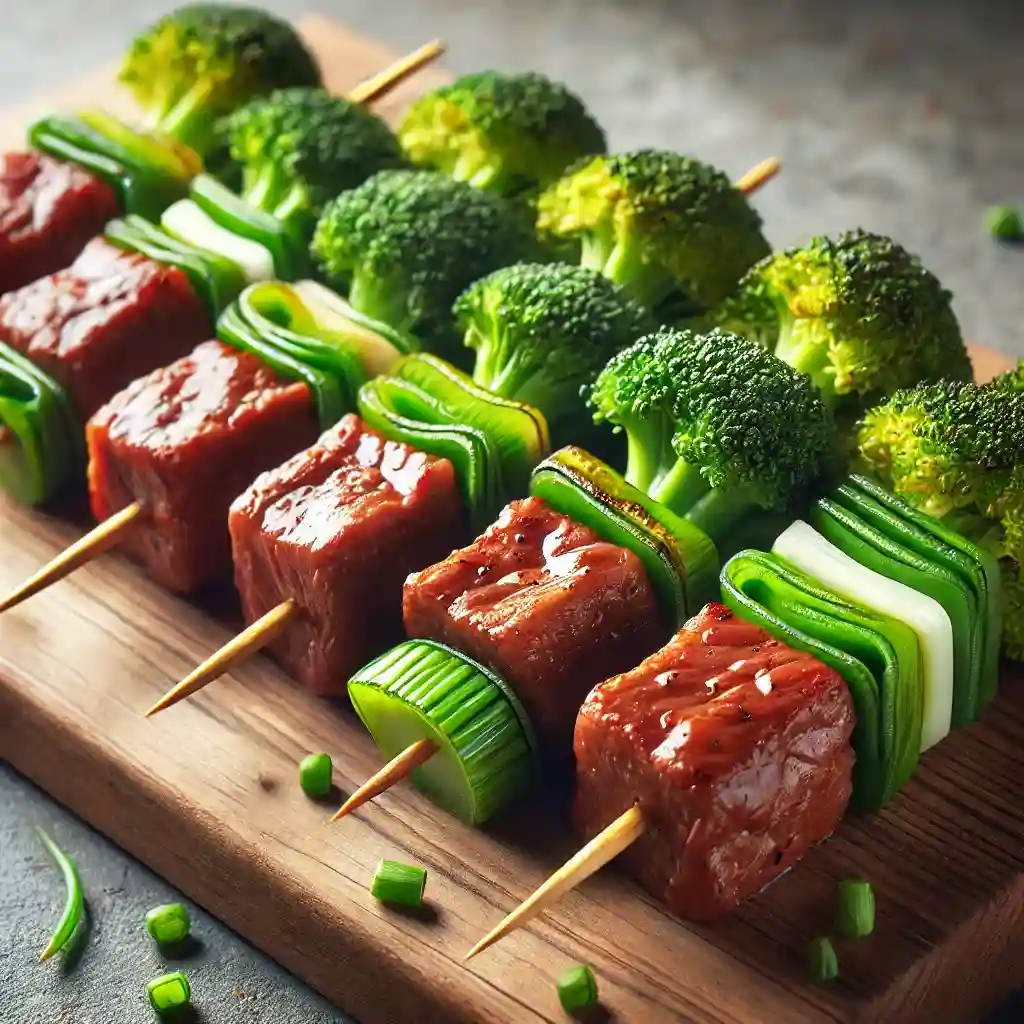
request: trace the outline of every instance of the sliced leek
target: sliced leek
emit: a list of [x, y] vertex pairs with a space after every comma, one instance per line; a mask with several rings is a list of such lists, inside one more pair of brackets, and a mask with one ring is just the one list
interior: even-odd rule
[[161, 226], [174, 237], [227, 258], [240, 267], [249, 283], [270, 280], [275, 277], [275, 267], [272, 253], [262, 244], [235, 234], [219, 225], [191, 199], [185, 199], [172, 204], [164, 213], [161, 220]]

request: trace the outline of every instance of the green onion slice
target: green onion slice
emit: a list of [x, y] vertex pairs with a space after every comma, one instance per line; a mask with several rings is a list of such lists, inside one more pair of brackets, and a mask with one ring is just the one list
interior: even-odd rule
[[833, 980], [838, 976], [838, 961], [833, 945], [828, 937], [820, 937], [815, 939], [809, 944], [807, 953], [809, 974], [812, 981], [817, 984], [823, 984]]
[[77, 869], [74, 863], [49, 836], [43, 829], [37, 828], [37, 833], [43, 845], [62, 873], [66, 888], [66, 903], [61, 916], [48, 944], [40, 956], [40, 961], [45, 961], [67, 945], [82, 922], [85, 910], [84, 894]]
[[598, 1002], [598, 991], [596, 979], [590, 967], [585, 965], [578, 965], [562, 973], [556, 981], [556, 988], [561, 1006], [566, 1012], [571, 1014], [594, 1005]]
[[190, 1004], [191, 994], [191, 988], [187, 977], [182, 971], [175, 971], [150, 980], [145, 987], [152, 1007], [157, 1013], [163, 1015], [180, 1009]]
[[301, 762], [299, 768], [300, 785], [304, 793], [311, 798], [318, 798], [326, 796], [330, 793], [332, 787], [333, 769], [333, 762], [329, 755], [321, 752], [307, 755]]
[[411, 640], [397, 646], [355, 673], [347, 688], [355, 710], [384, 755], [389, 760], [420, 740], [429, 739], [439, 748], [436, 754], [412, 773], [412, 781], [443, 808], [469, 824], [481, 824], [518, 797], [535, 782], [538, 771], [537, 745], [528, 717], [509, 686], [497, 674], [447, 646], [428, 640]]
[[190, 916], [186, 907], [182, 903], [178, 902], [155, 907], [148, 912], [145, 920], [147, 932], [158, 944], [170, 946], [184, 941], [190, 935]]
[[377, 900], [387, 903], [415, 908], [421, 905], [426, 884], [427, 872], [423, 867], [408, 865], [382, 858], [376, 870], [371, 887], [371, 893]]
[[871, 934], [875, 926], [875, 896], [871, 884], [863, 879], [853, 878], [841, 881], [838, 888], [838, 899], [836, 915], [836, 927], [840, 934], [848, 938], [860, 938]]
[[530, 482], [530, 493], [599, 534], [604, 540], [632, 550], [644, 565], [668, 625], [674, 631], [707, 602], [717, 598], [718, 556], [713, 542], [703, 532], [628, 483], [619, 473], [586, 451], [572, 446], [560, 449], [537, 467]]

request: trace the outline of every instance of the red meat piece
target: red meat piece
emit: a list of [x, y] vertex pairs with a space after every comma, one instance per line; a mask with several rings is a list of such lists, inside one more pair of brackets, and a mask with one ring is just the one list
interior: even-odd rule
[[135, 379], [182, 356], [213, 332], [209, 313], [182, 272], [112, 246], [101, 238], [94, 238], [69, 268], [0, 297], [0, 341], [26, 356], [64, 388], [83, 421]]
[[105, 224], [120, 213], [116, 192], [106, 183], [78, 166], [30, 151], [0, 154], [0, 294], [16, 289], [69, 266], [91, 238], [101, 232]]
[[188, 592], [231, 574], [228, 514], [232, 502], [259, 473], [281, 462], [316, 439], [318, 424], [313, 397], [305, 384], [284, 380], [252, 354], [237, 351], [217, 341], [206, 341], [186, 357], [135, 382], [104, 407], [88, 424], [89, 480], [93, 512], [100, 521], [132, 502], [141, 503], [146, 513], [137, 520], [122, 545], [161, 585], [178, 592]]
[[295, 602], [298, 611], [271, 649], [285, 669], [311, 691], [323, 695], [343, 695], [352, 672], [401, 637], [401, 594], [403, 581], [410, 572], [443, 556], [465, 537], [464, 512], [452, 463], [387, 439], [369, 429], [352, 414], [322, 436], [313, 447], [259, 478], [233, 505], [230, 518], [236, 581], [248, 622], [254, 621], [287, 599]]
[[662, 640], [658, 605], [642, 564], [632, 551], [602, 541], [594, 531], [553, 510], [538, 498], [530, 498], [510, 503], [493, 525], [470, 545], [408, 579], [405, 589], [404, 612], [407, 634], [445, 642], [495, 669], [514, 687], [540, 737], [554, 750], [567, 754], [577, 712], [588, 691], [599, 681], [638, 662]]
[[577, 786], [574, 821], [582, 836], [590, 839], [635, 803], [642, 809], [647, 831], [622, 856], [625, 866], [675, 913], [693, 920], [710, 920], [728, 911], [796, 863], [812, 845], [828, 836], [839, 823], [851, 793], [853, 705], [843, 678], [809, 654], [789, 648], [758, 627], [736, 617], [723, 605], [709, 604], [664, 647], [637, 667], [596, 687], [581, 710], [576, 727]]

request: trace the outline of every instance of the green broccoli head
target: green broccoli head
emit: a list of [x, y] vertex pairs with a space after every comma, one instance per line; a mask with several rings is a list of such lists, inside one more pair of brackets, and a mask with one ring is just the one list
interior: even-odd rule
[[527, 212], [519, 206], [432, 171], [383, 170], [356, 188], [342, 194], [328, 204], [317, 225], [311, 249], [314, 259], [331, 286], [348, 294], [349, 303], [365, 315], [415, 335], [424, 346], [458, 362], [464, 362], [452, 310], [455, 300], [473, 280], [502, 266], [536, 256], [537, 244]]
[[411, 160], [418, 165], [434, 168], [475, 186], [506, 196], [549, 185], [571, 164], [584, 156], [606, 152], [604, 133], [580, 101], [567, 87], [535, 72], [516, 74], [489, 71], [468, 75], [428, 93], [412, 105], [399, 129], [399, 136]]
[[713, 323], [764, 343], [786, 362], [812, 377], [827, 403], [859, 413], [868, 403], [916, 383], [944, 379], [971, 380], [971, 365], [951, 303], [951, 296], [917, 258], [888, 237], [854, 230], [834, 238], [814, 238], [809, 245], [769, 256], [747, 272], [738, 292], [710, 315]]
[[590, 385], [610, 357], [657, 326], [646, 311], [595, 270], [563, 264], [523, 263], [501, 269], [475, 282], [458, 298], [454, 315], [465, 334], [464, 343], [477, 352], [473, 380], [503, 397], [531, 404], [543, 411], [555, 436], [587, 425], [588, 416], [581, 389]]
[[669, 152], [645, 150], [614, 156], [597, 156], [576, 166], [538, 197], [538, 231], [557, 240], [579, 242], [581, 264], [599, 271], [651, 309], [663, 306], [690, 313], [716, 305], [733, 292], [745, 271], [769, 252], [758, 215], [723, 172], [688, 157]]
[[1024, 359], [1021, 359], [1013, 369], [1004, 372], [995, 377], [991, 382], [992, 386], [1013, 391], [1024, 391]]
[[627, 479], [722, 542], [741, 518], [758, 509], [774, 513], [790, 513], [837, 471], [838, 435], [832, 413], [821, 400], [811, 381], [774, 357], [756, 342], [717, 329], [703, 335], [664, 327], [613, 357], [588, 393], [596, 417], [626, 431], [628, 450]]
[[124, 60], [118, 77], [133, 93], [145, 112], [147, 126], [162, 132], [194, 148], [204, 157], [218, 145], [217, 121], [250, 99], [289, 86], [316, 86], [321, 83], [318, 65], [293, 28], [286, 22], [258, 8], [224, 3], [188, 4], [171, 12], [135, 38]]
[[224, 123], [232, 159], [243, 168], [242, 193], [249, 201], [286, 222], [301, 224], [309, 233], [325, 202], [342, 192], [356, 186], [378, 171], [405, 166], [405, 160], [396, 136], [387, 125], [364, 106], [341, 97], [331, 96], [320, 88], [297, 88], [277, 90], [268, 96], [254, 99], [234, 112]]
[[1008, 650], [1024, 653], [1024, 597], [1021, 581], [1021, 567], [1024, 562], [1024, 393], [1005, 386], [1006, 382], [982, 386], [956, 381], [926, 384], [900, 391], [865, 413], [857, 430], [860, 461], [901, 497], [933, 516], [947, 520], [953, 528], [994, 552], [1001, 559], [1005, 585], [1004, 641]]

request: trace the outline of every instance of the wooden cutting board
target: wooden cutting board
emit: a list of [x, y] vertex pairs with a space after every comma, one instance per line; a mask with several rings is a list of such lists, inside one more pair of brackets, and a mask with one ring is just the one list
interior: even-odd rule
[[[1024, 690], [1010, 677], [982, 723], [957, 733], [928, 755], [910, 786], [882, 815], [848, 823], [795, 870], [714, 930], [676, 922], [615, 870], [606, 870], [537, 923], [464, 966], [462, 953], [556, 867], [575, 846], [555, 808], [544, 802], [514, 810], [487, 831], [473, 831], [447, 817], [406, 785], [338, 826], [325, 823], [330, 808], [307, 801], [297, 786], [296, 764], [307, 751], [332, 752], [340, 785], [347, 790], [381, 764], [373, 745], [352, 714], [307, 696], [262, 658], [150, 722], [140, 716], [156, 697], [231, 634], [225, 625], [160, 591], [117, 555], [111, 555], [0, 619], [0, 754], [57, 798], [365, 1024], [564, 1021], [552, 984], [557, 972], [581, 960], [594, 966], [607, 1012], [618, 1022], [727, 1024], [974, 1021], [1024, 977]], [[803, 951], [808, 939], [828, 931], [836, 883], [852, 873], [869, 877], [878, 892], [878, 932], [860, 943], [838, 943], [842, 979], [826, 989], [806, 985]], [[52, 517], [0, 505], [0, 593], [5, 593], [76, 536], [75, 529]], [[379, 47], [317, 17], [302, 26], [322, 58], [331, 87], [340, 91], [385, 65], [390, 56]], [[411, 917], [385, 909], [369, 896], [368, 885], [381, 856], [427, 866], [429, 912]], [[107, 72], [0, 118], [0, 145], [18, 146], [27, 120], [40, 111], [89, 103], [122, 106]], [[980, 377], [1002, 367], [1002, 357], [978, 351]], [[387, 105], [394, 112], [410, 94], [408, 88]]]

